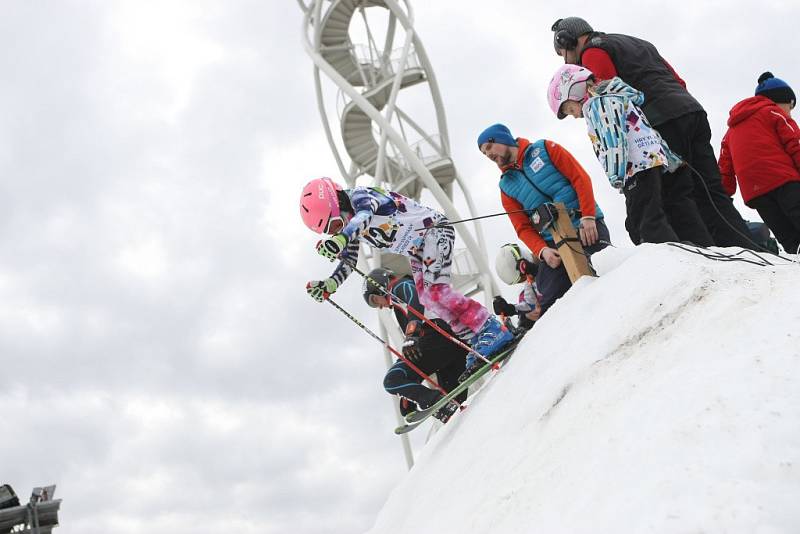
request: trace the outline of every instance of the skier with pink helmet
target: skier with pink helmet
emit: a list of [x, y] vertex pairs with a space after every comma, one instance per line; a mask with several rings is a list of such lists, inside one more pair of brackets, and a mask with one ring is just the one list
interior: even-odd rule
[[341, 186], [329, 178], [323, 177], [309, 182], [303, 189], [301, 196], [301, 216], [305, 225], [317, 233], [328, 233], [331, 223], [337, 224], [343, 222], [340, 212], [337, 197], [337, 192], [342, 190]]
[[628, 85], [617, 77], [596, 84], [592, 72], [584, 67], [572, 64], [566, 64], [558, 68], [550, 82], [546, 96], [551, 109], [560, 120], [569, 115], [575, 118], [585, 118], [594, 151], [605, 171], [611, 185], [625, 194], [627, 215], [625, 226], [633, 243], [652, 242], [688, 241], [701, 246], [713, 245], [713, 241], [692, 198], [693, 184], [687, 173], [672, 174], [682, 163], [680, 157], [673, 153], [657, 131], [650, 125], [640, 107], [644, 101], [643, 93]]
[[[420, 302], [437, 316], [447, 321], [456, 335], [484, 357], [496, 353], [513, 339], [513, 335], [480, 303], [463, 295], [451, 287], [451, 269], [455, 232], [443, 214], [395, 192], [375, 187], [356, 187], [345, 190], [328, 177], [311, 180], [303, 189], [300, 200], [301, 217], [306, 226], [315, 232], [332, 235], [317, 244], [317, 252], [331, 261], [340, 260], [333, 274], [326, 279], [309, 281], [306, 288], [310, 296], [319, 302], [323, 301], [338, 288], [351, 273], [357, 260], [360, 242], [365, 242], [373, 248], [408, 257]], [[467, 359], [467, 368], [477, 367], [480, 361], [471, 352]]]

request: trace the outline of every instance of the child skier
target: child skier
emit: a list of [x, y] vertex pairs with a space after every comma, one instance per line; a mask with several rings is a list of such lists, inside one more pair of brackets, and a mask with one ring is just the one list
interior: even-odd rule
[[[406, 334], [402, 350], [403, 356], [427, 375], [435, 373], [439, 385], [448, 393], [459, 384], [458, 378], [465, 370], [466, 350], [447, 339], [431, 326], [415, 319], [414, 315], [409, 316], [403, 307], [391, 304], [395, 298], [406, 303], [422, 314], [426, 311], [419, 301], [415, 283], [410, 276], [400, 277], [388, 269], [376, 268], [369, 273], [369, 277], [375, 280], [388, 289], [394, 299], [365, 279], [362, 290], [364, 298], [368, 305], [374, 308], [391, 308], [400, 327]], [[401, 398], [400, 410], [403, 415], [415, 410], [428, 408], [442, 397], [442, 392], [421, 385], [423, 378], [405, 361], [398, 359], [385, 374], [383, 385], [386, 391]], [[467, 391], [463, 391], [450, 403], [438, 410], [433, 416], [446, 423], [467, 396]], [[433, 318], [433, 323], [452, 335], [449, 325], [439, 318]]]
[[661, 178], [664, 172], [672, 172], [682, 164], [680, 158], [670, 150], [657, 131], [650, 126], [639, 106], [644, 102], [643, 94], [616, 77], [594, 85], [592, 72], [578, 65], [566, 64], [557, 70], [549, 85], [548, 100], [551, 108], [560, 120], [569, 115], [578, 118], [585, 118], [593, 148], [613, 187], [622, 191], [625, 196], [627, 216], [625, 225], [633, 243], [650, 242], [689, 241], [697, 245], [706, 246], [714, 244], [692, 197], [693, 185], [689, 173], [670, 174]]
[[[356, 187], [347, 191], [328, 177], [311, 180], [303, 189], [300, 200], [300, 214], [306, 226], [315, 232], [332, 236], [318, 243], [316, 249], [319, 254], [331, 261], [340, 260], [332, 275], [326, 279], [309, 281], [306, 288], [310, 296], [320, 302], [336, 290], [352, 272], [358, 255], [359, 244], [362, 240], [372, 247], [408, 257], [420, 302], [448, 323], [457, 336], [483, 357], [487, 357], [500, 350], [513, 339], [513, 335], [480, 303], [463, 295], [451, 287], [450, 279], [455, 233], [444, 215], [397, 193], [376, 188]], [[470, 353], [467, 359], [467, 368], [478, 367], [480, 360]]]
[[534, 263], [532, 254], [513, 242], [502, 246], [496, 258], [495, 264], [496, 272], [503, 282], [509, 285], [513, 285], [524, 282], [524, 286], [520, 294], [516, 305], [509, 304], [502, 296], [496, 296], [493, 303], [494, 313], [509, 316], [518, 315], [518, 327], [527, 329], [531, 328], [541, 315], [541, 295], [536, 287], [535, 278], [538, 271], [538, 265]]

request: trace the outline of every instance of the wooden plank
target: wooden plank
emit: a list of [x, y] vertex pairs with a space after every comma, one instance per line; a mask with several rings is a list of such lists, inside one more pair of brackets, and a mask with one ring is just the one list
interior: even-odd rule
[[582, 245], [572, 224], [568, 211], [563, 203], [554, 203], [558, 214], [558, 218], [552, 226], [551, 231], [560, 256], [572, 283], [574, 283], [582, 276], [593, 276], [588, 263], [588, 259], [584, 252]]

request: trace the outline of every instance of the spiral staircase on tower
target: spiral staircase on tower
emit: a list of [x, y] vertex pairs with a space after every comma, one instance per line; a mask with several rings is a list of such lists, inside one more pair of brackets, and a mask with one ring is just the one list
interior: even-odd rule
[[[413, 23], [413, 11], [409, 1], [381, 0], [297, 0], [304, 13], [303, 32], [305, 50], [314, 63], [314, 76], [317, 101], [327, 139], [341, 174], [349, 187], [360, 185], [379, 186], [418, 200], [424, 194], [423, 204], [432, 205], [428, 193], [452, 222], [476, 216], [471, 195], [462, 182], [452, 159], [443, 105], [434, 73]], [[488, 266], [483, 236], [478, 222], [455, 225], [458, 245], [465, 247], [454, 251], [453, 286], [466, 295], [482, 294], [487, 305], [497, 290]], [[359, 263], [367, 269], [382, 265], [400, 274], [411, 272], [406, 257], [390, 254], [379, 254], [362, 247]], [[383, 337], [390, 333], [396, 347], [403, 338], [390, 313], [379, 313]], [[467, 211], [460, 212], [454, 204], [454, 192], [459, 192]], [[408, 94], [413, 106], [400, 105]], [[405, 452], [409, 465], [413, 462], [409, 449]], [[335, 112], [329, 111], [331, 100], [336, 101]], [[422, 127], [423, 119], [434, 126]], [[402, 41], [402, 46], [395, 46], [395, 41]], [[392, 357], [387, 350], [387, 363]]]

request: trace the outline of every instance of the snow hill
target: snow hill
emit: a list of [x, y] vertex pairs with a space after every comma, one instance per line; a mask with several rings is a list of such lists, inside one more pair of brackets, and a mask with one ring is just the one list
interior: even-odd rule
[[[749, 533], [800, 533], [800, 266], [765, 256], [778, 265], [765, 267], [738, 261], [714, 261], [665, 244], [606, 250], [594, 256], [601, 278], [580, 280], [527, 335], [510, 361], [472, 400], [470, 406], [432, 437], [418, 457], [416, 465], [393, 492], [378, 517], [370, 534], [435, 533]], [[722, 254], [735, 254], [739, 249], [716, 249]], [[745, 253], [736, 257], [757, 260], [756, 256]]]

